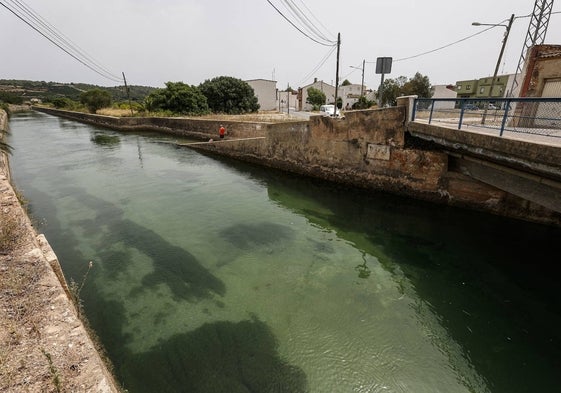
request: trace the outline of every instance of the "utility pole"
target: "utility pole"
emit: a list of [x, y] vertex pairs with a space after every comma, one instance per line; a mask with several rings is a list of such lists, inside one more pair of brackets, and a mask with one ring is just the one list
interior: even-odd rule
[[338, 88], [339, 80], [339, 64], [340, 50], [340, 46], [341, 42], [340, 33], [338, 33], [337, 46], [337, 57], [336, 68], [335, 97], [335, 104], [334, 117], [336, 117], [337, 113]]
[[[511, 14], [508, 25], [496, 24], [485, 24], [477, 22], [473, 22], [472, 25], [477, 26], [484, 26], [488, 25], [493, 26], [501, 26], [506, 28], [503, 39], [501, 48], [492, 79], [489, 94], [489, 98], [493, 98], [493, 89], [496, 83], [497, 76], [500, 65], [505, 48], [513, 22], [515, 18], [515, 14]], [[481, 124], [483, 125], [485, 124], [488, 106], [486, 105], [484, 109], [484, 112], [482, 116]]]
[[364, 77], [365, 65], [365, 61], [363, 58], [362, 68], [362, 72], [361, 89], [361, 95], [360, 93], [361, 98], [363, 97], [364, 89]]
[[124, 72], [122, 72], [125, 88], [127, 94], [129, 105], [129, 107], [131, 112], [131, 116], [133, 116], [133, 111], [130, 96], [130, 91], [127, 84], [126, 78]]

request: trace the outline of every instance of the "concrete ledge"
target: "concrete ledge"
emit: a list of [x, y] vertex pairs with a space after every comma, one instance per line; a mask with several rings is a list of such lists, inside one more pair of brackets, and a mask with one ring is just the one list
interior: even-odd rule
[[[10, 221], [18, 224], [18, 245], [7, 253], [0, 253], [0, 286], [3, 290], [1, 295], [9, 297], [11, 292], [18, 297], [5, 300], [0, 308], [0, 391], [13, 391], [40, 392], [57, 390], [70, 392], [119, 393], [118, 385], [103, 360], [85, 326], [79, 318], [56, 255], [44, 235], [37, 235], [8, 178], [7, 160], [4, 154], [0, 154], [0, 212], [3, 223]], [[0, 132], [7, 128], [7, 118], [0, 109]], [[28, 282], [20, 277], [31, 277], [32, 281]], [[16, 302], [16, 316], [11, 302]], [[59, 388], [53, 379], [56, 372]]]

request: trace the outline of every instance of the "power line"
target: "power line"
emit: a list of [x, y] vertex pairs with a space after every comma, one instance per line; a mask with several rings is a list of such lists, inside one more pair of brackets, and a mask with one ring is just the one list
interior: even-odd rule
[[334, 42], [330, 41], [326, 42], [322, 42], [317, 39], [312, 37], [300, 28], [277, 8], [270, 0], [266, 0], [280, 15], [296, 29], [302, 34], [311, 40], [321, 45], [326, 46], [334, 46], [337, 44]]
[[306, 9], [308, 12], [319, 24], [332, 38], [331, 41], [335, 42], [336, 39], [334, 34], [330, 32], [328, 28], [326, 28], [323, 24], [306, 5], [303, 0], [299, 0]]
[[66, 36], [46, 20], [39, 15], [30, 7], [21, 1], [17, 0], [10, 0], [14, 3], [18, 3], [15, 5], [22, 10], [33, 19], [47, 30], [58, 39], [58, 41], [70, 50], [72, 50], [90, 62], [105, 73], [115, 79], [120, 79], [120, 78], [106, 69], [101, 65], [92, 57], [69, 38]]
[[393, 60], [393, 62], [397, 62], [401, 61], [408, 60], [415, 58], [432, 53], [436, 52], [454, 45], [467, 40], [476, 36], [482, 34], [487, 31], [496, 27], [498, 26], [492, 26], [469, 36], [465, 37], [461, 39], [435, 49], [420, 53], [412, 56], [396, 59]]
[[[403, 61], [408, 60], [419, 57], [436, 52], [449, 47], [467, 40], [483, 33], [496, 27], [500, 24], [509, 20], [506, 19], [486, 29], [480, 31], [476, 33], [463, 38], [446, 45], [439, 47], [435, 49], [420, 53], [415, 55], [397, 59], [394, 59], [393, 62]], [[515, 19], [521, 19], [528, 18], [532, 16], [532, 14], [527, 14], [529, 15], [519, 16], [515, 17]], [[552, 12], [551, 15], [556, 14], [561, 14], [561, 10], [556, 12]], [[371, 62], [371, 61], [366, 63], [372, 64], [376, 62]]]
[[21, 1], [17, 0], [12, 0], [12, 5], [6, 2], [0, 1], [1, 5], [53, 44], [86, 67], [95, 72], [101, 76], [114, 82], [121, 82], [121, 79], [108, 71], [94, 60], [82, 50], [76, 47], [76, 45], [68, 41], [63, 34], [43, 18], [38, 15], [28, 6]]
[[307, 29], [310, 34], [316, 37], [316, 39], [330, 43], [331, 41], [330, 39], [326, 38], [324, 34], [314, 24], [302, 10], [291, 0], [282, 0], [285, 5], [289, 11], [294, 16], [299, 20], [301, 24]]
[[301, 84], [306, 81], [316, 72], [321, 68], [333, 53], [336, 49], [337, 47], [336, 45], [331, 48], [330, 49], [324, 57], [316, 67], [303, 78], [302, 79], [299, 84]]

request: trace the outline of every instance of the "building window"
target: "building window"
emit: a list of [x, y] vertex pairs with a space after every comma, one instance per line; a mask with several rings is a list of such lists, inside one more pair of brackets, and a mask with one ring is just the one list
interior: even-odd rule
[[458, 84], [457, 89], [459, 92], [462, 88], [462, 86], [460, 85], [459, 86]]
[[467, 85], [466, 89], [469, 90], [471, 89], [471, 85]]
[[485, 92], [485, 88], [483, 87], [481, 87], [479, 93], [480, 91], [480, 95], [481, 94]]

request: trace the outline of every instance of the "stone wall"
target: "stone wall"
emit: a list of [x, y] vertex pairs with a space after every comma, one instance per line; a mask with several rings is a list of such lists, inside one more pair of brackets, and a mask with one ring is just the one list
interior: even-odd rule
[[[2, 357], [0, 364], [0, 391], [19, 391], [38, 392], [59, 390], [64, 391], [107, 393], [116, 393], [121, 390], [106, 366], [86, 328], [80, 319], [56, 256], [44, 235], [37, 235], [9, 180], [8, 158], [0, 152], [0, 232], [7, 228], [18, 229], [17, 244], [13, 249], [0, 250], [0, 288], [7, 289], [2, 291], [2, 306], [0, 310], [0, 353]], [[8, 127], [8, 118], [4, 111], [0, 109], [0, 139]], [[11, 294], [20, 309], [14, 312], [12, 303], [4, 298]]]
[[405, 148], [405, 138], [404, 127], [406, 112], [405, 107], [346, 112], [345, 119], [337, 119], [321, 116], [312, 116], [308, 122], [289, 125], [272, 125], [267, 127], [265, 139], [197, 144], [193, 148], [260, 164], [300, 174], [363, 188], [387, 191], [399, 194], [434, 200], [442, 199], [441, 181], [447, 168], [447, 155], [442, 152]]
[[[409, 96], [398, 99], [398, 107], [359, 111], [348, 111], [342, 119], [319, 116], [312, 116], [309, 121], [278, 123], [229, 122], [224, 124], [230, 129], [227, 139], [205, 143], [189, 144], [191, 148], [279, 169], [290, 172], [366, 189], [378, 190], [430, 201], [479, 210], [496, 214], [561, 226], [561, 217], [547, 209], [467, 176], [457, 169], [457, 163], [443, 149], [414, 138], [406, 130], [406, 120], [410, 118]], [[195, 119], [129, 118], [121, 119], [87, 114], [48, 110], [49, 113], [122, 130], [150, 130], [189, 136], [198, 135], [201, 140], [217, 139], [215, 131], [219, 125], [219, 121]], [[517, 142], [498, 141], [494, 138], [484, 147], [494, 150], [497, 143], [511, 143], [511, 157], [518, 157]], [[549, 161], [550, 156], [548, 149], [542, 149], [536, 156], [537, 162]], [[471, 138], [470, 133], [461, 133], [457, 138]]]
[[81, 122], [100, 126], [122, 131], [153, 131], [205, 140], [218, 137], [218, 131], [222, 123], [225, 126], [228, 136], [234, 138], [247, 138], [264, 136], [267, 123], [236, 121], [227, 121], [189, 118], [169, 118], [147, 117], [116, 117], [61, 110], [43, 107], [32, 107], [37, 111]]

